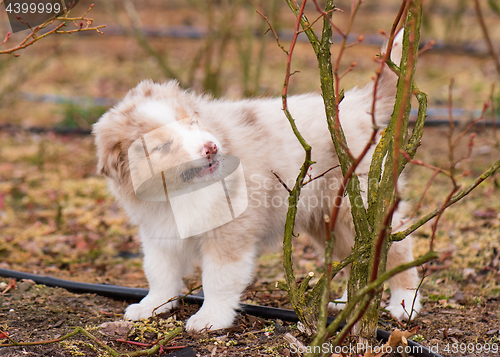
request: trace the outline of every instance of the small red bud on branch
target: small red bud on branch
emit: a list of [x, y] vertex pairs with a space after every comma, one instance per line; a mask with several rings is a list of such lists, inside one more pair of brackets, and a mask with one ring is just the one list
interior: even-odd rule
[[0, 44], [1, 45], [5, 44], [10, 38], [11, 34], [10, 30], [6, 35], [4, 39]]
[[476, 133], [472, 133], [470, 136], [470, 137], [468, 145], [469, 152], [471, 152], [472, 149], [474, 145], [474, 140], [476, 136]]

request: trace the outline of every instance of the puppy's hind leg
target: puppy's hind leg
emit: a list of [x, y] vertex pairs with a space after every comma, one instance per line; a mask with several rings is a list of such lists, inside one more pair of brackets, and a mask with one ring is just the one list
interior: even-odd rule
[[[398, 274], [389, 280], [389, 285], [391, 292], [390, 302], [386, 309], [398, 320], [408, 320], [411, 314], [412, 320], [421, 309], [421, 299], [420, 295], [417, 291], [419, 281], [417, 269], [412, 268]], [[411, 237], [408, 237], [402, 241], [393, 243], [388, 253], [387, 266], [387, 270], [394, 268], [401, 264], [413, 261]]]
[[346, 288], [343, 293], [342, 297], [336, 299], [328, 304], [328, 308], [330, 311], [337, 312], [342, 310], [346, 307], [348, 298], [348, 294], [347, 285]]
[[[150, 317], [153, 313], [157, 314], [169, 310], [176, 305], [176, 301], [165, 304], [168, 300], [178, 295], [183, 286], [182, 277], [188, 274], [191, 268], [192, 256], [192, 250], [189, 246], [192, 242], [188, 239], [184, 240], [176, 239], [161, 242], [162, 238], [143, 238], [144, 265], [144, 269], [150, 288], [148, 295], [142, 299], [140, 303], [129, 305], [125, 312], [125, 319], [135, 321]], [[149, 239], [146, 243], [144, 239]]]
[[[352, 249], [353, 244], [354, 240], [354, 229], [353, 225], [350, 221], [346, 224], [339, 220], [336, 225], [335, 236], [336, 240], [333, 252], [335, 260], [339, 261], [349, 255]], [[343, 270], [345, 274], [347, 282], [346, 283], [346, 287], [343, 294], [340, 298], [336, 299], [328, 304], [329, 311], [335, 311], [337, 312], [344, 309], [347, 304], [348, 298], [347, 283], [349, 279], [351, 269], [351, 265], [347, 265]], [[349, 214], [351, 212], [346, 212]]]
[[199, 331], [204, 329], [213, 330], [230, 327], [234, 320], [239, 303], [241, 294], [246, 287], [250, 284], [254, 267], [255, 251], [255, 243], [249, 243], [236, 235], [230, 237], [218, 239], [204, 238], [201, 250], [203, 255], [202, 260], [202, 280], [205, 300], [200, 310], [187, 321], [186, 327], [187, 331]]

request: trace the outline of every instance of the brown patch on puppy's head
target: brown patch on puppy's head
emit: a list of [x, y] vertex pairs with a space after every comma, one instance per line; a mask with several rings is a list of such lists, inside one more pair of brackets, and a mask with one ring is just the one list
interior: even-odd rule
[[125, 162], [123, 153], [121, 147], [121, 142], [117, 141], [110, 149], [107, 155], [103, 156], [103, 160], [99, 160], [97, 171], [97, 173], [101, 175], [110, 177], [114, 176], [119, 177], [124, 177], [124, 172], [123, 167]]
[[[117, 105], [106, 113], [94, 126], [93, 130], [98, 158], [97, 173], [110, 179], [109, 185], [113, 193], [117, 196], [131, 200], [137, 200], [132, 181], [136, 184], [142, 180], [147, 180], [152, 174], [172, 166], [177, 162], [183, 163], [198, 158], [189, 156], [184, 147], [185, 136], [179, 136], [183, 133], [192, 138], [196, 135], [185, 134], [196, 128], [200, 129], [201, 137], [210, 131], [198, 122], [198, 105], [203, 99], [180, 89], [177, 83], [173, 81], [165, 84], [156, 84], [151, 81], [144, 81], [128, 92], [124, 99]], [[200, 142], [200, 147], [189, 147], [191, 155], [197, 154], [201, 155], [203, 142]], [[129, 157], [129, 148], [137, 147], [137, 157]], [[142, 138], [142, 145], [131, 145], [137, 140]], [[140, 158], [144, 156], [144, 149], [148, 159], [143, 162]], [[204, 142], [216, 140], [208, 138]]]
[[[121, 189], [129, 189], [133, 194], [128, 159], [128, 150], [133, 142], [142, 136], [174, 120], [182, 120], [186, 117], [195, 115], [196, 108], [191, 94], [183, 92], [175, 81], [163, 84], [156, 84], [149, 80], [143, 82], [128, 92], [124, 99], [100, 118], [100, 119], [93, 127], [98, 158], [97, 173], [112, 179]], [[157, 110], [156, 103], [160, 104], [159, 108], [163, 107], [170, 110]]]
[[127, 185], [130, 180], [128, 158], [128, 150], [131, 144], [138, 138], [146, 133], [159, 127], [162, 124], [151, 122], [139, 122], [129, 113], [119, 111], [115, 108], [104, 115], [99, 122], [94, 125], [93, 132], [97, 149], [98, 162], [97, 167], [97, 173], [112, 179], [120, 186]]
[[258, 122], [258, 119], [256, 113], [251, 109], [245, 108], [242, 110], [241, 121], [242, 123], [247, 126], [257, 126]]

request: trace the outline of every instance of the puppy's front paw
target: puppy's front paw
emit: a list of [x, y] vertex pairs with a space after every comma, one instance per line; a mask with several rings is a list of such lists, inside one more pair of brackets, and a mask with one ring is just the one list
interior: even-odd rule
[[206, 310], [202, 307], [197, 313], [189, 318], [186, 324], [186, 330], [190, 332], [198, 332], [202, 330], [214, 330], [226, 328], [231, 327], [233, 323], [236, 313], [233, 309], [227, 310], [228, 311], [220, 310], [212, 313]]
[[124, 316], [125, 320], [129, 320], [136, 321], [147, 318], [148, 318], [153, 315], [152, 314], [154, 307], [152, 308], [149, 306], [143, 305], [139, 303], [135, 303], [137, 304], [132, 304], [130, 305], [126, 308]]
[[174, 304], [171, 302], [162, 306], [158, 308], [162, 303], [149, 303], [143, 300], [139, 303], [129, 305], [126, 309], [124, 317], [126, 321], [127, 320], [137, 321], [143, 319], [151, 317], [153, 314], [153, 310], [155, 315], [169, 310], [174, 307]]
[[[411, 320], [420, 312], [422, 307], [419, 293], [415, 299], [415, 290], [407, 290], [399, 289], [392, 292], [391, 293], [390, 303], [386, 308], [393, 317], [401, 321], [404, 320], [408, 320], [411, 314]], [[404, 308], [403, 305], [403, 300], [404, 302]]]

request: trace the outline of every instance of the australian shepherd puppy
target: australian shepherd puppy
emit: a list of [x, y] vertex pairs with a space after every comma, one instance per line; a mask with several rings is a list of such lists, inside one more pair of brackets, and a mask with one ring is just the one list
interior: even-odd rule
[[[233, 101], [213, 99], [180, 89], [175, 81], [158, 85], [147, 79], [130, 91], [122, 101], [104, 115], [93, 127], [98, 157], [98, 173], [107, 176], [110, 190], [134, 224], [138, 225], [144, 254], [144, 268], [150, 287], [149, 293], [140, 303], [129, 305], [125, 312], [125, 319], [139, 320], [172, 308], [175, 303], [170, 303], [155, 309], [179, 293], [183, 286], [182, 278], [189, 273], [196, 262], [201, 264], [205, 300], [200, 310], [187, 321], [187, 329], [191, 331], [226, 328], [233, 323], [242, 291], [251, 283], [256, 258], [266, 247], [282, 240], [288, 204], [288, 193], [273, 175], [272, 170], [291, 188], [304, 161], [304, 151], [294, 135], [283, 112], [281, 98]], [[312, 147], [312, 159], [315, 163], [310, 173], [314, 177], [337, 165], [338, 161], [327, 126], [322, 96], [316, 93], [289, 97], [289, 109], [302, 135]], [[323, 244], [325, 235], [323, 217], [331, 213], [334, 197], [342, 179], [341, 169], [334, 169], [305, 187], [301, 195], [295, 230], [308, 234], [316, 243]], [[348, 144], [354, 155], [359, 155], [372, 134], [371, 108], [373, 97], [373, 82], [362, 88], [349, 90], [340, 104], [340, 119]], [[398, 320], [407, 317], [401, 302], [409, 310], [415, 298], [414, 310], [420, 311], [420, 298], [415, 296], [418, 279], [416, 268], [396, 275], [389, 282], [391, 297], [388, 309]], [[389, 120], [395, 99], [397, 77], [385, 67], [378, 86], [375, 118], [381, 126]], [[336, 243], [334, 251], [336, 259], [342, 259], [350, 253], [355, 235], [348, 199], [344, 199], [335, 229]], [[406, 239], [392, 244], [387, 262], [388, 269], [412, 260], [411, 241]], [[374, 146], [356, 169], [363, 189], [367, 187], [367, 175]], [[393, 60], [398, 64], [401, 54], [401, 34], [394, 43]], [[403, 204], [394, 216], [393, 225], [399, 226], [405, 212]]]

